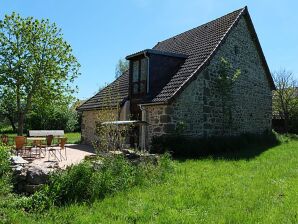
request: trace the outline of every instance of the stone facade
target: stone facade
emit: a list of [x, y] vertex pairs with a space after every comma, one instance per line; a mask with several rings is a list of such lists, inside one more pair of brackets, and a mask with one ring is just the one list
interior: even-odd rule
[[98, 115], [98, 110], [92, 110], [90, 111], [83, 111], [82, 115], [81, 134], [82, 142], [88, 144], [92, 144], [92, 140], [93, 142], [96, 138], [96, 122]]
[[82, 142], [86, 144], [92, 145], [97, 139], [96, 130], [97, 122], [101, 120], [102, 121], [110, 121], [117, 120], [118, 116], [117, 109], [113, 110], [109, 109], [111, 110], [95, 110], [83, 111], [82, 115], [81, 134]]
[[[271, 130], [272, 97], [271, 86], [252, 35], [249, 30], [247, 19], [243, 16], [232, 29], [215, 54], [209, 63], [183, 90], [170, 104], [156, 104], [142, 105], [142, 119], [148, 122], [149, 124], [145, 131], [146, 141], [146, 145], [149, 146], [153, 136], [157, 136], [174, 133], [179, 123], [183, 123], [185, 128], [183, 134], [190, 137], [204, 137], [228, 135], [238, 135], [244, 133], [249, 133], [260, 134], [267, 130]], [[232, 90], [230, 114], [231, 120], [228, 129], [223, 128], [223, 113], [221, 96], [216, 85], [216, 81], [218, 78], [218, 69], [220, 64], [221, 58], [225, 59], [232, 65], [233, 69], [240, 69], [241, 73], [234, 84]], [[103, 113], [103, 111], [93, 110], [88, 111], [83, 111], [82, 126], [82, 136], [83, 142], [90, 144], [96, 140], [96, 123], [99, 113]], [[124, 117], [128, 120], [128, 111]]]
[[201, 137], [218, 136], [223, 134], [222, 122], [223, 118], [221, 99], [216, 88], [216, 81], [218, 74], [218, 69], [221, 58], [225, 58], [235, 69], [240, 69], [241, 73], [234, 85], [232, 91], [232, 120], [229, 132], [224, 132], [225, 134], [234, 135], [238, 135], [242, 133], [252, 133], [259, 134], [271, 129], [272, 99], [272, 94], [270, 84], [268, 80], [254, 41], [251, 34], [248, 29], [248, 25], [245, 17], [242, 17], [231, 31], [210, 62], [210, 63], [181, 93], [170, 105], [150, 105], [144, 106], [146, 113], [146, 120], [150, 124], [147, 129], [148, 143], [150, 143], [152, 136], [158, 136], [174, 132], [178, 122], [183, 122], [185, 125], [184, 135], [194, 137]]

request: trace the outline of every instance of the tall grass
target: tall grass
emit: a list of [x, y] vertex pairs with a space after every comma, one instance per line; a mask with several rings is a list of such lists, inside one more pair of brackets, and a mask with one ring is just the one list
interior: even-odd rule
[[11, 189], [11, 171], [9, 158], [10, 156], [9, 150], [6, 146], [0, 145], [0, 197], [8, 193]]
[[143, 162], [137, 165], [133, 164], [122, 156], [114, 156], [102, 158], [102, 163], [94, 165], [91, 161], [86, 161], [76, 165], [67, 168], [67, 170], [56, 172], [50, 177], [50, 182], [44, 186], [41, 190], [32, 195], [28, 200], [21, 201], [20, 206], [28, 210], [45, 210], [53, 206], [62, 206], [74, 203], [91, 203], [96, 200], [105, 198], [107, 195], [111, 195], [131, 188], [135, 186], [143, 186], [148, 184], [161, 183], [166, 179], [167, 175], [172, 168], [171, 163], [172, 163], [168, 155], [162, 156], [157, 165], [150, 162]]

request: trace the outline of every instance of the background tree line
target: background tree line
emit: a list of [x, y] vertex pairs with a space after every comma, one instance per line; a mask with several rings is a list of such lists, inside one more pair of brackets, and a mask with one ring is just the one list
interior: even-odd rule
[[298, 83], [293, 73], [284, 69], [278, 71], [273, 73], [273, 76], [276, 87], [276, 89], [273, 93], [273, 127], [277, 129], [278, 131], [285, 132], [298, 133]]

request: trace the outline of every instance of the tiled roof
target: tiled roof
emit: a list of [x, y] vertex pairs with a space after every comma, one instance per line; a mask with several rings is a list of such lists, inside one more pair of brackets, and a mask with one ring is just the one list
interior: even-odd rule
[[[260, 55], [267, 75], [273, 90], [275, 87], [271, 75], [264, 56], [256, 34], [251, 21], [246, 7], [241, 9], [240, 9], [200, 26], [170, 38], [159, 43], [151, 49], [144, 51], [163, 52], [166, 54], [181, 55], [188, 56], [183, 64], [177, 72], [164, 87], [159, 94], [148, 103], [156, 103], [169, 102], [183, 90], [196, 74], [204, 68], [212, 58], [223, 41], [227, 36], [227, 35], [242, 15], [246, 15], [246, 17], [250, 23], [250, 29], [254, 37], [258, 51]], [[101, 101], [106, 91], [103, 90], [90, 99], [78, 109], [91, 108], [89, 109], [99, 108], [105, 104]], [[122, 99], [116, 97], [115, 100], [121, 100], [128, 96], [128, 74], [124, 74], [125, 78], [121, 78], [120, 82], [124, 81], [121, 88], [121, 95]], [[131, 55], [127, 57], [133, 57], [144, 52], [142, 51]]]
[[176, 94], [179, 90], [197, 71], [212, 55], [230, 29], [237, 20], [245, 8], [235, 11], [217, 19], [200, 26], [158, 43], [153, 49], [189, 55], [185, 62], [178, 71], [172, 78], [169, 82], [157, 96], [153, 100], [153, 102], [160, 102], [167, 101]]
[[158, 95], [151, 102], [166, 102], [172, 99], [176, 95], [190, 82], [194, 75], [199, 73], [213, 56], [229, 32], [238, 21], [241, 15], [246, 15], [251, 25], [251, 31], [255, 38], [256, 44], [272, 88], [275, 89], [275, 88], [269, 69], [262, 51], [246, 7], [237, 10], [217, 19], [185, 32], [161, 42], [160, 42], [152, 49], [157, 50], [189, 55], [185, 62], [178, 71], [171, 79]]
[[126, 98], [128, 97], [129, 81], [129, 75], [128, 71], [126, 71], [113, 82], [104, 88], [100, 91], [94, 96], [89, 99], [79, 107], [78, 106], [77, 111], [97, 109], [107, 107], [113, 107], [120, 103], [121, 102]]
[[187, 58], [188, 56], [189, 55], [175, 53], [171, 52], [163, 51], [152, 49], [145, 49], [147, 50], [140, 51], [133, 54], [127, 56], [126, 59], [128, 59], [128, 60], [141, 55], [144, 55], [144, 53], [155, 54], [169, 56], [181, 58]]

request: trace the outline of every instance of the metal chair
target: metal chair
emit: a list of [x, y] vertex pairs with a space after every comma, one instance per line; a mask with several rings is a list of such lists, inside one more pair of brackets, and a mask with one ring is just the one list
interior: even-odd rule
[[28, 146], [26, 146], [26, 137], [22, 136], [16, 136], [15, 139], [15, 145], [16, 155], [20, 155], [19, 154], [23, 156], [23, 152], [24, 152], [26, 153], [27, 149], [30, 153], [30, 158], [31, 156], [31, 151], [32, 147]]
[[[48, 155], [48, 162], [50, 159], [51, 155], [53, 155], [58, 161], [67, 160], [66, 148], [67, 138], [60, 138], [58, 143], [58, 147], [53, 147], [48, 149], [49, 154]], [[64, 155], [63, 157], [62, 152], [64, 149]], [[59, 158], [60, 156], [60, 160]]]
[[46, 154], [46, 150], [52, 147], [52, 144], [54, 136], [53, 135], [50, 135], [46, 136], [46, 144], [44, 145], [40, 145], [40, 148], [45, 150], [44, 155]]
[[[59, 144], [59, 148], [60, 158], [62, 158], [66, 160], [67, 160], [66, 149], [67, 138], [61, 138]], [[62, 156], [62, 151], [64, 151], [64, 156]]]

